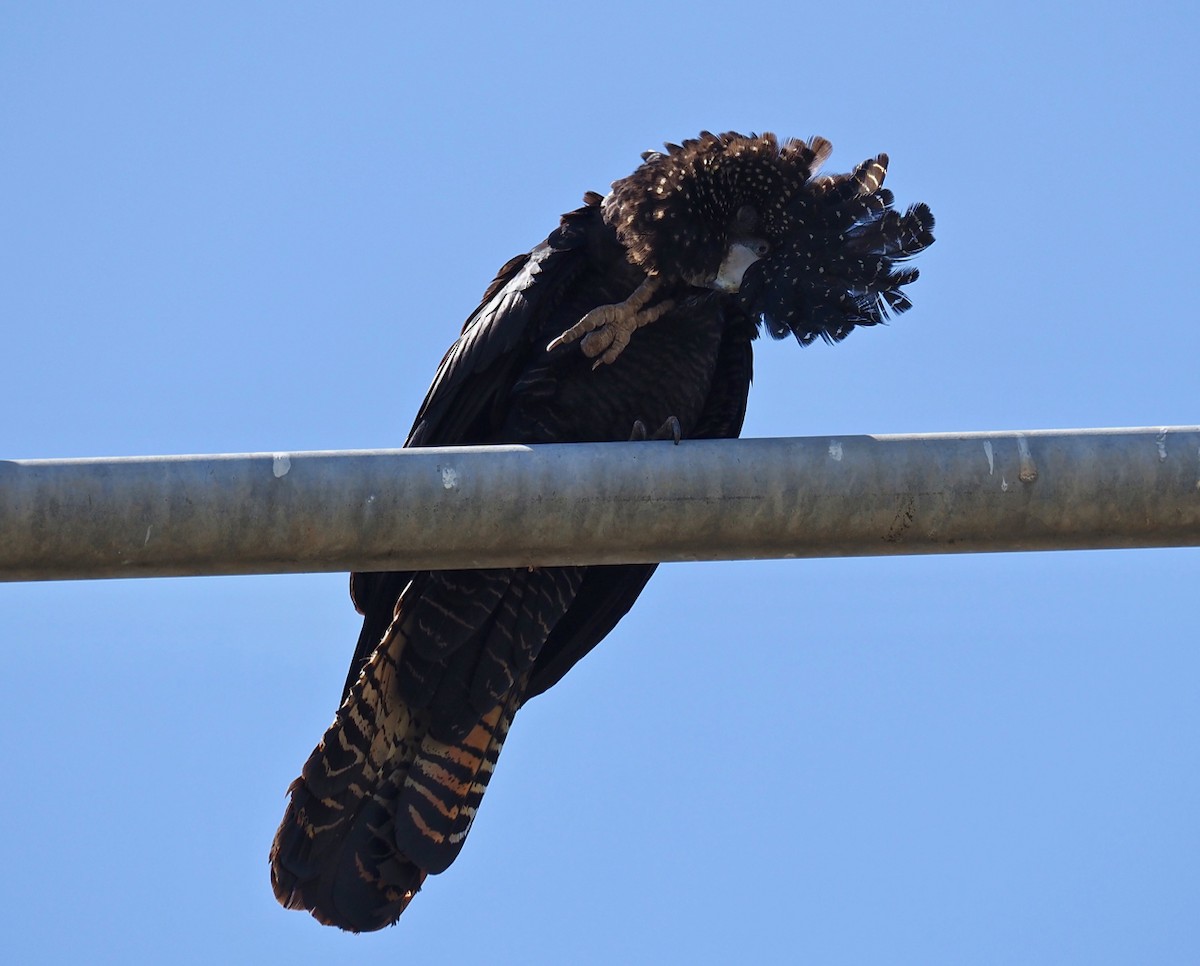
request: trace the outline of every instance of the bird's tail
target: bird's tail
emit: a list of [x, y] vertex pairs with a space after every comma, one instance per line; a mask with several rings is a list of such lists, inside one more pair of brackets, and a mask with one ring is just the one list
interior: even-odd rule
[[271, 877], [275, 895], [284, 907], [309, 910], [320, 922], [356, 932], [371, 931], [396, 922], [428, 874], [444, 871], [457, 855], [469, 829], [522, 696], [526, 680], [519, 680], [504, 699], [459, 736], [440, 741], [430, 733], [430, 714], [402, 698], [397, 677], [407, 638], [398, 621], [391, 627], [348, 692], [336, 718], [290, 788], [291, 799], [270, 851]]

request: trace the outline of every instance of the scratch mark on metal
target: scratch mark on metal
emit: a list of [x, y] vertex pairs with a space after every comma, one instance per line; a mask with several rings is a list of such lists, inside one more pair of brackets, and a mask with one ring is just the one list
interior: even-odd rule
[[1156, 445], [1158, 452], [1159, 461], [1164, 462], [1167, 458], [1166, 440], [1167, 438], [1167, 430], [1163, 429], [1157, 434], [1156, 441]]
[[994, 453], [992, 444], [990, 440], [985, 440], [983, 444], [984, 450], [988, 461], [989, 471], [989, 475], [994, 475]]
[[828, 449], [829, 456], [836, 461], [841, 461], [843, 457], [843, 445], [838, 441], [835, 440], [830, 442]]
[[441, 470], [442, 480], [442, 484], [445, 489], [450, 490], [457, 488], [458, 484], [458, 473], [453, 467], [446, 467]]
[[272, 471], [275, 478], [281, 478], [287, 474], [290, 470], [291, 465], [290, 456], [285, 453], [278, 453], [273, 455]]
[[887, 532], [883, 538], [886, 543], [902, 543], [904, 534], [914, 523], [916, 507], [914, 498], [910, 495], [904, 498]]

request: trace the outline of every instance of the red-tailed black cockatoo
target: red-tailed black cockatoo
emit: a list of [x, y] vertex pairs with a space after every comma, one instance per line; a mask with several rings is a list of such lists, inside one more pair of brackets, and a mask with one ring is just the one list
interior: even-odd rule
[[[873, 325], [911, 307], [902, 287], [918, 276], [905, 262], [932, 243], [933, 216], [923, 203], [898, 212], [883, 184], [888, 158], [881, 154], [843, 175], [816, 174], [831, 149], [828, 141], [708, 133], [652, 153], [605, 197], [591, 192], [543, 243], [505, 264], [444, 358], [404, 445], [412, 447], [500, 443], [544, 443], [738, 437], [743, 422], [751, 376], [753, 341], [762, 327], [775, 338], [839, 341], [857, 326]], [[336, 718], [304, 766], [270, 853], [272, 883], [279, 902], [349, 931], [374, 930], [395, 922], [427, 877], [450, 866], [464, 842], [514, 716], [525, 701], [550, 687], [617, 625], [643, 589], [655, 565], [633, 565], [353, 574], [350, 593], [364, 620]]]

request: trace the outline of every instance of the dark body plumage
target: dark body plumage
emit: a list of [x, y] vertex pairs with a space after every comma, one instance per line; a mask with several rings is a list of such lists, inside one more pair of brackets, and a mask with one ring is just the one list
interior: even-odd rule
[[[813, 180], [810, 169], [828, 152], [827, 141], [788, 142], [710, 134], [651, 156], [605, 200], [591, 193], [543, 244], [505, 264], [442, 362], [405, 445], [411, 446], [625, 440], [676, 422], [683, 438], [735, 437], [742, 427], [751, 375], [751, 344], [762, 320], [774, 335], [791, 330], [802, 343], [818, 335], [839, 339], [854, 325], [881, 321], [888, 307], [901, 312], [899, 285], [916, 276], [891, 265], [929, 245], [932, 219], [924, 205], [898, 215], [881, 185], [886, 158], [872, 162], [878, 181], [863, 177], [864, 165], [849, 175]], [[447, 869], [460, 850], [514, 714], [523, 702], [547, 689], [610, 631], [633, 603], [654, 570], [654, 565], [352, 574], [351, 595], [365, 619], [336, 719], [304, 767], [271, 851], [272, 884], [281, 903], [348, 930], [375, 930], [396, 920], [426, 876]], [[657, 310], [608, 366], [592, 363], [605, 345], [548, 344], [596, 307], [623, 303], [642, 287]], [[739, 292], [709, 288], [733, 242], [749, 237], [758, 248]]]

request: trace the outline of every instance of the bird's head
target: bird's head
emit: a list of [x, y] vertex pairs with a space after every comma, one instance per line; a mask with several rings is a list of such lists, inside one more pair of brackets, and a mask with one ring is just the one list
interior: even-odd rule
[[774, 135], [704, 134], [643, 155], [643, 164], [629, 176], [616, 182], [603, 204], [604, 214], [633, 262], [650, 275], [731, 294], [777, 338], [790, 332], [804, 345], [819, 336], [836, 342], [857, 325], [875, 324], [911, 306], [900, 287], [916, 278], [916, 269], [895, 267], [932, 243], [932, 215], [924, 204], [902, 214], [892, 208], [892, 193], [883, 187], [888, 160], [885, 154], [862, 163], [849, 174], [817, 177], [817, 170], [833, 149], [829, 141], [819, 137], [781, 141]]
[[736, 293], [746, 269], [771, 251], [784, 230], [783, 208], [827, 156], [830, 146], [824, 139], [779, 141], [773, 134], [744, 136], [734, 133], [715, 135], [704, 131], [699, 138], [665, 146], [665, 151], [643, 153], [643, 164], [629, 176], [614, 183], [604, 202], [605, 219], [614, 227], [631, 260], [649, 274], [677, 279], [692, 285]]
[[728, 232], [725, 253], [714, 278], [704, 284], [708, 287], [727, 293], [738, 293], [746, 272], [754, 263], [766, 257], [772, 248], [765, 235], [758, 211], [754, 205], [746, 204], [741, 206], [735, 215]]

